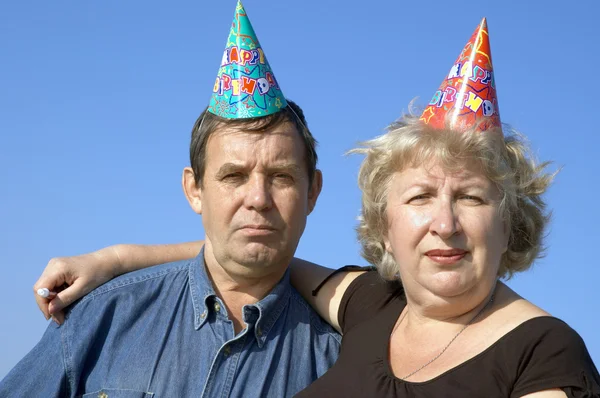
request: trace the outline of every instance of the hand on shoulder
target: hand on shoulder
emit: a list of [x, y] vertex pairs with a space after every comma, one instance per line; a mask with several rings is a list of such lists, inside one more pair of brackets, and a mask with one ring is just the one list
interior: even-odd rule
[[[42, 274], [33, 286], [35, 301], [47, 320], [52, 317], [57, 324], [62, 324], [64, 320], [63, 309], [92, 290], [116, 276], [116, 268], [121, 261], [115, 247], [108, 247], [95, 252], [76, 256], [52, 258], [46, 266]], [[39, 295], [37, 291], [44, 288], [57, 294], [46, 298]]]

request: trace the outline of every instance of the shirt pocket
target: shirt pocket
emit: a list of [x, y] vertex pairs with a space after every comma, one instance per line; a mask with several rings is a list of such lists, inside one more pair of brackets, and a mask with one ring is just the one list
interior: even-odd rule
[[154, 393], [128, 389], [101, 389], [101, 390], [94, 392], [83, 394], [82, 398], [154, 398]]

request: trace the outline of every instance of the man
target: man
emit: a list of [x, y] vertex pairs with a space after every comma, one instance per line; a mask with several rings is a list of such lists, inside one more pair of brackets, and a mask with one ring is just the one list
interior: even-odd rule
[[340, 338], [301, 298], [289, 283], [288, 266], [321, 190], [322, 178], [316, 167], [315, 141], [308, 129], [301, 108], [283, 97], [242, 6], [238, 2], [234, 24], [210, 104], [194, 125], [190, 149], [191, 166], [184, 169], [182, 182], [185, 194], [194, 211], [201, 214], [206, 235], [204, 248], [194, 260], [165, 264], [119, 277], [97, 289], [69, 308], [63, 326], [51, 324], [40, 342], [0, 383], [0, 396], [11, 396], [186, 397], [285, 397], [295, 394], [325, 372], [337, 358]]

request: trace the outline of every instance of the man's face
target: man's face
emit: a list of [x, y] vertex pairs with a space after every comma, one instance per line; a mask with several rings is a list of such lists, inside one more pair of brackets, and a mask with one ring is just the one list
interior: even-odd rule
[[305, 147], [300, 135], [291, 123], [285, 123], [266, 132], [246, 132], [225, 127], [213, 133], [207, 142], [205, 171], [202, 186], [197, 188], [197, 199], [191, 206], [202, 215], [206, 235], [205, 258], [208, 263], [214, 260], [226, 271], [240, 276], [259, 277], [269, 274], [283, 272], [292, 258], [305, 227], [307, 216], [315, 205], [321, 186], [321, 177], [319, 171], [311, 189], [305, 162]]

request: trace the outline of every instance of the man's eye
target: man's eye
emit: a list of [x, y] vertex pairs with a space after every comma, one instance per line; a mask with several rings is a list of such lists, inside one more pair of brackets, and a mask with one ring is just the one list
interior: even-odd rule
[[225, 175], [222, 179], [225, 181], [236, 181], [240, 180], [244, 178], [244, 175], [241, 173], [232, 173]]
[[283, 184], [291, 184], [295, 181], [292, 175], [285, 173], [276, 173], [272, 175], [272, 180], [274, 183]]

